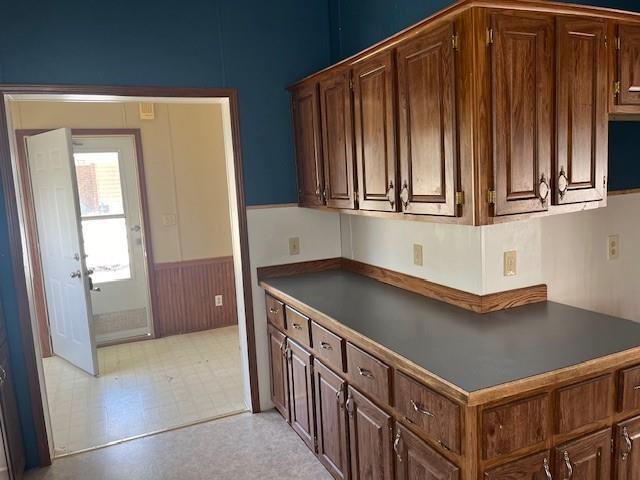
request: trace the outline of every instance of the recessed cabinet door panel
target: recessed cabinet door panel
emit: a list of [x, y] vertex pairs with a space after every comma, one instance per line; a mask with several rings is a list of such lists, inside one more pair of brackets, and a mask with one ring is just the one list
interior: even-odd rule
[[616, 426], [616, 449], [614, 459], [616, 463], [616, 476], [617, 480], [635, 480], [640, 478], [640, 417], [636, 417], [621, 423]]
[[456, 136], [454, 51], [452, 41], [454, 31], [451, 23], [431, 33], [412, 40], [398, 47], [397, 55], [399, 107], [400, 197], [402, 212], [450, 216], [456, 215], [455, 200], [457, 161]]
[[553, 111], [553, 19], [544, 17], [527, 17], [522, 14], [494, 14], [492, 18], [494, 37], [491, 56], [492, 61], [493, 133], [495, 188], [496, 194], [495, 215], [503, 215], [543, 211], [547, 210], [549, 202], [549, 176], [551, 171]]
[[573, 480], [609, 480], [611, 476], [611, 428], [604, 430], [556, 447], [555, 452], [555, 478], [569, 478]]
[[353, 71], [354, 91], [355, 137], [359, 201], [359, 208], [367, 210], [397, 211], [396, 164], [395, 142], [393, 64], [391, 53], [386, 52], [355, 66]]
[[549, 452], [545, 451], [531, 456], [508, 463], [504, 465], [485, 472], [484, 479], [487, 480], [548, 480], [552, 478]]
[[325, 185], [324, 194], [327, 206], [338, 208], [355, 208], [354, 174], [353, 129], [352, 106], [350, 85], [350, 72], [341, 72], [319, 83], [321, 107], [321, 121], [323, 137], [324, 181]]
[[557, 23], [557, 155], [555, 176], [556, 194], [556, 203], [563, 204], [601, 200], [605, 197], [608, 154], [607, 68], [605, 36], [606, 30], [604, 20], [558, 18]]
[[640, 26], [620, 25], [618, 32], [620, 47], [618, 54], [618, 78], [620, 82], [620, 91], [618, 104], [623, 105], [640, 105]]
[[291, 426], [299, 435], [309, 448], [315, 451], [314, 441], [315, 435], [314, 402], [313, 381], [311, 365], [312, 360], [310, 354], [288, 338], [287, 343], [288, 369], [290, 400], [289, 399], [290, 408]]
[[403, 480], [426, 479], [429, 480], [458, 480], [460, 476], [459, 468], [454, 465], [399, 423], [397, 423], [394, 443], [394, 447], [396, 458], [396, 480]]
[[303, 206], [317, 206], [323, 204], [322, 195], [322, 176], [320, 123], [318, 93], [316, 84], [299, 86], [292, 94], [292, 110], [298, 178], [298, 185], [299, 203]]
[[290, 421], [289, 412], [289, 398], [287, 372], [285, 355], [286, 337], [272, 326], [268, 324], [269, 344], [270, 372], [271, 388], [271, 399], [276, 409], [287, 421]]

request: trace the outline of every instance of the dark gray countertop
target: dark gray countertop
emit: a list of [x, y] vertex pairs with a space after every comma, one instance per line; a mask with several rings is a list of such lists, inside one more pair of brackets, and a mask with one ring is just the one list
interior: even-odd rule
[[266, 283], [392, 350], [445, 380], [467, 391], [472, 392], [570, 366], [635, 347], [640, 345], [640, 323], [551, 302], [539, 303], [486, 314], [479, 314], [437, 301], [343, 270], [334, 270], [267, 279]]

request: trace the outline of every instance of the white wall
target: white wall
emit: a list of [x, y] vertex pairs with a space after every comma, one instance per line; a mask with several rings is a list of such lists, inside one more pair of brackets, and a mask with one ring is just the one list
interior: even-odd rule
[[[275, 265], [336, 257], [341, 256], [340, 233], [340, 222], [338, 213], [319, 211], [292, 206], [267, 208], [248, 208], [247, 215], [252, 283], [252, 287], [260, 401], [261, 409], [271, 409], [267, 327], [264, 297], [264, 291], [258, 286], [256, 268], [264, 266]], [[287, 240], [291, 237], [300, 237], [300, 255], [289, 256], [289, 244]]]
[[[542, 229], [543, 269], [550, 300], [618, 316], [640, 322], [640, 253], [637, 249], [640, 245], [640, 193], [626, 195], [609, 196], [607, 208], [545, 218], [541, 220]], [[620, 235], [620, 246], [619, 259], [607, 260], [607, 236], [614, 234]]]

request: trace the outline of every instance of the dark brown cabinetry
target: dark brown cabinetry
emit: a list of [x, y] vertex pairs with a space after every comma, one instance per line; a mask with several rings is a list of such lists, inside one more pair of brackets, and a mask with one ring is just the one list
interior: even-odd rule
[[311, 449], [315, 451], [315, 432], [314, 401], [312, 365], [312, 358], [310, 354], [294, 342], [289, 339], [287, 341], [287, 354], [289, 389], [290, 422], [292, 427], [299, 435], [307, 445]]
[[614, 457], [615, 469], [615, 478], [618, 480], [634, 480], [640, 477], [640, 417], [635, 417], [617, 425], [615, 432], [616, 438], [615, 442], [616, 446]]
[[555, 180], [556, 203], [561, 204], [602, 200], [606, 194], [606, 181], [608, 154], [607, 69], [606, 42], [605, 38], [606, 28], [603, 20], [560, 17], [557, 21], [556, 31], [557, 37], [557, 146]]
[[297, 161], [298, 185], [298, 195], [300, 206], [318, 206], [323, 204], [322, 192], [323, 188], [321, 142], [319, 104], [317, 84], [303, 85], [293, 90], [291, 98], [295, 148]]
[[402, 44], [397, 48], [396, 57], [398, 80], [398, 130], [400, 169], [399, 193], [402, 212], [451, 216], [456, 214], [455, 196], [457, 180], [456, 99], [456, 83], [454, 49], [454, 24], [448, 24], [428, 34]]
[[510, 12], [503, 14], [494, 14], [491, 19], [493, 43], [491, 53], [492, 76], [493, 136], [493, 161], [495, 180], [495, 215], [503, 215], [543, 211], [548, 208], [550, 191], [549, 177], [552, 163], [553, 125], [553, 16], [534, 17]]
[[366, 398], [356, 390], [349, 386], [346, 406], [349, 418], [349, 429], [351, 472], [353, 480], [391, 480], [393, 476], [392, 431], [392, 417]]
[[359, 208], [366, 210], [396, 211], [398, 191], [396, 183], [396, 160], [394, 80], [393, 59], [391, 52], [384, 52], [379, 55], [355, 65], [353, 69], [353, 83], [356, 157], [359, 198]]
[[517, 460], [495, 468], [485, 472], [484, 479], [489, 480], [547, 480], [552, 479], [550, 458], [548, 450], [540, 453]]
[[356, 202], [354, 168], [353, 123], [353, 113], [351, 93], [351, 72], [347, 71], [338, 72], [327, 79], [319, 82], [321, 122], [323, 146], [324, 186], [323, 194], [327, 206], [338, 208], [355, 208]]
[[318, 458], [332, 475], [335, 479], [349, 479], [349, 474], [347, 420], [347, 415], [345, 406], [346, 388], [346, 382], [322, 364], [316, 360], [314, 364], [314, 374], [316, 417], [317, 448]]
[[270, 325], [268, 325], [270, 367], [271, 399], [275, 407], [282, 416], [289, 421], [289, 397], [286, 358], [286, 337], [276, 329]]
[[640, 106], [640, 26], [634, 25], [619, 25], [617, 34], [616, 45], [616, 58], [617, 62], [616, 69], [616, 74], [617, 82], [615, 89], [617, 93], [617, 105], [636, 106]]
[[447, 460], [406, 428], [400, 424], [396, 424], [396, 430], [394, 440], [394, 451], [396, 458], [395, 462], [396, 470], [396, 480], [402, 480], [424, 479], [435, 480], [458, 480], [460, 476], [459, 468]]
[[573, 480], [607, 480], [611, 478], [611, 429], [607, 429], [556, 447], [555, 452], [555, 476], [561, 478], [569, 478]]

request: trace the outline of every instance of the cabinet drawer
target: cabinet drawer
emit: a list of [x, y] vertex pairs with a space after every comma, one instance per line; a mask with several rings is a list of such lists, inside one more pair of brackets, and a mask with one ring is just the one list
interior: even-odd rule
[[613, 386], [613, 376], [609, 374], [593, 379], [565, 387], [557, 391], [555, 409], [557, 413], [556, 424], [556, 433], [566, 433], [605, 418], [611, 414], [612, 410]]
[[640, 409], [640, 365], [625, 369], [620, 372], [620, 379], [618, 399], [618, 405], [619, 411], [623, 411]]
[[284, 304], [278, 300], [267, 294], [266, 294], [265, 298], [267, 319], [275, 326], [283, 331], [285, 328], [285, 321]]
[[288, 306], [286, 306], [286, 327], [287, 335], [308, 348], [311, 346], [310, 333], [310, 319]]
[[457, 404], [404, 374], [396, 371], [394, 385], [394, 398], [397, 411], [418, 428], [423, 431], [426, 436], [432, 439], [448, 450], [460, 453], [460, 408]]
[[347, 375], [350, 384], [355, 386], [375, 399], [385, 404], [390, 404], [390, 374], [391, 370], [389, 366], [347, 341], [346, 351], [347, 363]]
[[329, 366], [340, 372], [344, 371], [344, 346], [345, 342], [342, 338], [326, 329], [320, 325], [312, 321], [311, 324], [311, 334], [313, 341], [313, 351], [316, 356]]
[[482, 425], [483, 455], [485, 459], [489, 459], [510, 453], [546, 440], [547, 436], [548, 413], [549, 407], [547, 393], [533, 397], [529, 397], [515, 402], [489, 409], [483, 412]]

